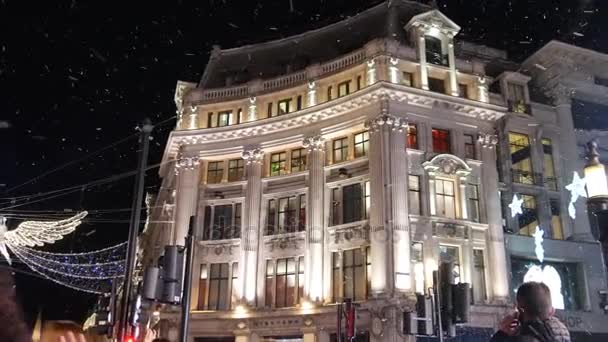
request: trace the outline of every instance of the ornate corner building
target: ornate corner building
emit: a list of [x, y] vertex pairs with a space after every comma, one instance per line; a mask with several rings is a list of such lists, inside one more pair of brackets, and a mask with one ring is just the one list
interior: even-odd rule
[[[402, 312], [415, 310], [415, 295], [432, 286], [432, 273], [442, 261], [454, 261], [456, 280], [472, 284], [471, 322], [459, 329], [459, 334], [488, 337], [511, 302], [513, 293], [530, 267], [550, 265], [557, 273], [564, 304], [560, 313], [572, 330], [608, 332], [599, 292], [607, 287], [600, 246], [591, 239], [583, 203], [577, 203], [577, 220], [567, 217], [568, 194], [563, 188], [580, 167], [567, 91], [555, 86], [536, 99], [537, 75], [507, 60], [505, 52], [455, 39], [461, 28], [437, 10], [415, 2], [391, 1], [329, 26], [280, 40], [230, 49], [214, 48], [199, 85], [178, 81], [175, 98], [179, 120], [167, 143], [160, 172], [163, 181], [144, 239], [144, 262], [151, 262], [165, 244], [184, 244], [190, 216], [197, 215], [197, 246], [193, 280], [189, 337], [191, 341], [248, 341], [300, 339], [307, 342], [336, 342], [336, 302], [351, 297], [357, 304], [357, 330], [360, 341], [412, 341], [416, 338], [402, 334]], [[545, 230], [546, 263], [536, 261], [532, 234], [537, 225]], [[523, 198], [523, 214], [512, 219], [507, 208], [514, 193]], [[177, 316], [166, 313], [161, 333], [175, 339]]]

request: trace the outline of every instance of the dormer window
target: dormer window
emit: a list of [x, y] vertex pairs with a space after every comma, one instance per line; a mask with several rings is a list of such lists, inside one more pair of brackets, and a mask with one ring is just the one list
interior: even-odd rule
[[448, 66], [448, 58], [447, 54], [444, 54], [442, 46], [442, 40], [434, 36], [429, 35], [425, 35], [426, 57], [427, 62], [438, 65]]

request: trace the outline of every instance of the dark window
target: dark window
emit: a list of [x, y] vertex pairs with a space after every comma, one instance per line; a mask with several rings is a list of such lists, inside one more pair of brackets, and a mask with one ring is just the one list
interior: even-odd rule
[[407, 133], [407, 148], [418, 149], [418, 143], [417, 126], [414, 124], [408, 124]]
[[354, 153], [356, 158], [366, 156], [369, 149], [369, 131], [365, 131], [354, 135]]
[[485, 265], [484, 260], [483, 250], [479, 249], [473, 249], [473, 259], [474, 263], [472, 285], [473, 299], [474, 303], [483, 303], [486, 299], [486, 297]]
[[363, 201], [365, 206], [364, 209], [364, 216], [367, 220], [370, 216], [369, 213], [371, 206], [371, 190], [370, 183], [371, 182], [367, 181], [364, 184], [364, 201]]
[[222, 112], [219, 112], [218, 115], [217, 126], [220, 127], [227, 126], [231, 124], [231, 116], [232, 112], [230, 111], [226, 111]]
[[291, 110], [291, 99], [286, 99], [279, 101], [277, 104], [277, 111], [278, 115], [281, 115], [289, 113]]
[[302, 96], [300, 95], [297, 96], [296, 105], [296, 110], [301, 110], [302, 108]]
[[448, 64], [447, 56], [443, 54], [442, 48], [442, 44], [441, 40], [437, 38], [432, 36], [426, 35], [425, 37], [426, 59], [428, 63], [447, 66]]
[[471, 159], [475, 159], [476, 158], [475, 147], [475, 140], [473, 135], [465, 134], [464, 137], [465, 154], [465, 158]]
[[362, 204], [363, 194], [362, 187], [360, 183], [350, 185], [342, 187], [343, 195], [343, 202], [342, 200], [343, 208], [342, 214], [343, 218], [343, 223], [348, 223], [358, 221], [363, 218]]
[[469, 213], [469, 220], [476, 222], [480, 222], [480, 215], [479, 198], [479, 194], [478, 185], [473, 184], [469, 184], [467, 188], [468, 192], [468, 197], [469, 203], [468, 207]]
[[563, 230], [561, 221], [560, 210], [560, 203], [558, 199], [550, 199], [550, 205], [552, 218], [551, 222], [552, 226], [552, 238], [555, 239], [563, 240], [564, 238]]
[[301, 303], [302, 299], [304, 299], [304, 282], [305, 284], [304, 271], [305, 267], [304, 264], [304, 258], [305, 257], [301, 256], [298, 259], [298, 279], [297, 277], [298, 283], [298, 288], [297, 303]]
[[327, 91], [327, 100], [329, 100], [327, 101], [332, 100], [332, 86], [328, 86]]
[[513, 101], [516, 103], [524, 103], [525, 101], [525, 90], [524, 86], [520, 84], [509, 83], [507, 84], [508, 92], [509, 94], [508, 99]]
[[230, 298], [231, 296], [231, 301], [230, 305], [233, 309], [235, 305], [239, 301], [238, 294], [236, 290], [238, 286], [238, 262], [234, 262], [232, 265], [232, 272], [231, 293]]
[[274, 264], [272, 260], [267, 260], [266, 265], [266, 270], [265, 299], [265, 303], [266, 307], [272, 307], [273, 297], [274, 274]]
[[235, 123], [239, 124], [244, 122], [243, 112], [241, 108], [240, 107], [237, 111], [237, 122]]
[[270, 235], [295, 232], [304, 230], [306, 223], [306, 199], [305, 195], [300, 195], [296, 196], [293, 196], [269, 200], [268, 208], [267, 227], [266, 235]]
[[333, 161], [334, 163], [341, 162], [347, 160], [348, 156], [348, 139], [349, 138], [345, 137], [343, 138], [335, 139], [333, 142]]
[[207, 127], [209, 128], [213, 127], [213, 112], [209, 112], [207, 115]]
[[451, 148], [450, 147], [450, 133], [448, 130], [432, 128], [432, 136], [433, 152], [438, 153], [450, 153]]
[[296, 263], [294, 258], [277, 259], [276, 278], [275, 307], [279, 308], [284, 307], [290, 307], [296, 304]]
[[208, 163], [207, 174], [207, 183], [210, 184], [214, 184], [219, 183], [222, 181], [223, 175], [223, 168], [224, 162], [222, 161], [218, 161], [216, 162], [210, 162]]
[[406, 86], [412, 87], [413, 85], [413, 74], [409, 72], [404, 71], [403, 73], [402, 71], [402, 84]]
[[357, 76], [356, 80], [357, 90], [360, 90], [362, 85], [361, 83], [362, 79], [363, 78], [359, 75], [360, 76]]
[[460, 267], [461, 263], [460, 258], [460, 248], [456, 246], [452, 246], [440, 245], [440, 263], [444, 263], [453, 262], [453, 270], [455, 284], [460, 282], [460, 277], [461, 271]]
[[350, 81], [351, 83], [350, 79], [349, 81], [342, 82], [338, 84], [338, 97], [342, 97], [348, 95], [350, 92]]
[[443, 93], [445, 94], [445, 81], [442, 79], [435, 78], [431, 77], [428, 78], [428, 82], [429, 90], [430, 90], [434, 92]]
[[287, 173], [286, 152], [279, 152], [277, 153], [272, 153], [271, 155], [270, 166], [270, 175], [273, 176], [282, 175]]
[[307, 154], [306, 149], [302, 148], [298, 149], [295, 149], [291, 151], [291, 172], [297, 172], [306, 170], [307, 162]]
[[272, 107], [273, 109], [273, 103], [271, 102], [269, 102], [267, 108], [267, 116], [270, 117], [274, 117], [273, 112]]
[[410, 214], [414, 214], [419, 215], [421, 214], [421, 205], [420, 207], [421, 201], [420, 176], [410, 174], [408, 177], [408, 183], [409, 185], [408, 190], [409, 208]]
[[332, 225], [337, 225], [341, 223], [341, 203], [340, 188], [335, 188], [333, 189], [332, 190], [332, 195], [331, 210], [332, 220], [331, 218]]
[[200, 270], [200, 274], [198, 298], [198, 304], [197, 306], [198, 310], [204, 310], [206, 309], [205, 304], [205, 300], [207, 297], [207, 280], [208, 276], [207, 271], [207, 265], [203, 264], [201, 264]]
[[217, 240], [239, 238], [240, 236], [241, 224], [242, 206], [239, 202], [235, 204], [220, 205], [212, 206], [206, 206], [205, 209], [203, 240]]
[[468, 98], [468, 86], [465, 84], [458, 84], [459, 96], [463, 98]]
[[348, 250], [343, 251], [343, 275], [342, 279], [343, 283], [343, 298], [351, 298], [356, 301], [365, 299], [367, 294], [366, 268], [366, 256], [360, 248]]
[[546, 138], [542, 138], [543, 153], [544, 163], [543, 176], [544, 180], [544, 184], [548, 189], [556, 191], [557, 189], [557, 182], [554, 165], [554, 161], [552, 153], [552, 143], [550, 139]]
[[604, 78], [596, 76], [594, 78], [594, 82], [596, 85], [600, 85], [606, 87], [608, 87], [608, 78]]
[[453, 219], [456, 218], [456, 205], [454, 183], [453, 181], [436, 178], [435, 181], [435, 189], [436, 213], [437, 215]]
[[220, 264], [211, 264], [209, 282], [208, 305], [209, 310], [228, 310], [228, 286], [229, 276], [228, 263], [222, 263]]
[[229, 181], [238, 181], [242, 180], [244, 173], [244, 160], [240, 158], [238, 159], [234, 159], [229, 161], [228, 180]]

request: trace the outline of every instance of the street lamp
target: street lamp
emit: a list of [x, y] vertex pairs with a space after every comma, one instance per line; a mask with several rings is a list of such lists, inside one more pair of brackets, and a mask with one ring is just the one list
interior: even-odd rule
[[605, 247], [608, 247], [608, 231], [604, 232], [601, 230], [608, 230], [608, 227], [601, 227], [599, 217], [608, 212], [608, 182], [604, 165], [600, 163], [599, 158], [598, 146], [597, 141], [594, 139], [587, 143], [586, 153], [587, 163], [584, 169], [584, 174], [586, 181], [588, 197], [587, 206], [593, 235], [596, 239], [600, 240]]

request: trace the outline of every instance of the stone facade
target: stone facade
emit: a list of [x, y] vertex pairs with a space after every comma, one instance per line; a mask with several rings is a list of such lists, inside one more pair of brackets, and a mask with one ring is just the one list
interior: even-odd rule
[[[563, 132], [573, 126], [567, 105], [559, 101], [553, 106], [532, 101], [527, 87], [532, 76], [507, 72], [495, 78], [485, 73], [490, 53], [500, 57], [502, 52], [486, 48], [475, 52], [469, 42], [456, 51], [456, 36], [460, 28], [437, 10], [397, 1], [372, 8], [351, 20], [384, 15], [390, 18], [387, 32], [396, 32], [394, 23], [408, 16], [398, 36], [373, 37], [360, 43], [360, 48], [342, 56], [269, 79], [252, 79], [240, 84], [231, 79], [224, 88], [208, 89], [179, 81], [175, 98], [179, 120], [168, 141], [160, 171], [164, 187], [176, 190], [158, 194], [156, 218], [173, 222], [169, 234], [151, 234], [156, 240], [143, 245], [156, 251], [165, 243], [183, 244], [190, 215], [198, 215], [196, 234], [198, 241], [194, 268], [189, 339], [226, 336], [241, 342], [291, 337], [311, 341], [329, 341], [336, 330], [336, 301], [352, 296], [358, 304], [357, 330], [364, 338], [376, 341], [412, 341], [416, 338], [403, 334], [403, 312], [414, 310], [415, 295], [432, 286], [432, 274], [438, 264], [449, 259], [457, 264], [458, 280], [473, 285], [472, 328], [493, 328], [510, 304], [514, 284], [508, 275], [512, 256], [534, 259], [533, 238], [505, 233], [518, 224], [504, 213], [505, 199], [517, 192], [535, 195], [546, 205], [553, 199], [560, 203], [561, 213], [566, 213], [564, 187], [577, 167], [575, 136]], [[582, 218], [574, 223], [564, 215], [558, 217], [564, 237], [572, 237], [573, 241], [547, 241], [547, 259], [573, 263], [580, 269], [577, 288], [585, 293], [577, 308], [563, 314], [603, 318], [598, 291], [606, 287], [599, 249], [588, 237], [589, 224]], [[543, 170], [543, 138], [550, 137], [555, 158], [555, 189], [547, 189], [544, 183], [521, 184], [512, 175], [509, 133], [514, 130], [532, 137], [530, 161], [535, 170]], [[238, 49], [223, 50], [216, 49], [200, 84], [218, 83], [215, 69], [225, 55], [237, 60]], [[538, 224], [552, 234], [552, 210], [538, 205]], [[166, 312], [163, 335], [176, 336], [175, 313]], [[593, 245], [579, 256], [560, 253], [566, 248]], [[509, 96], [512, 81], [522, 86], [520, 97]], [[259, 45], [257, 53], [284, 40]], [[324, 35], [323, 29], [304, 35]], [[500, 93], [489, 90], [493, 81]], [[256, 45], [243, 48], [246, 54]]]

